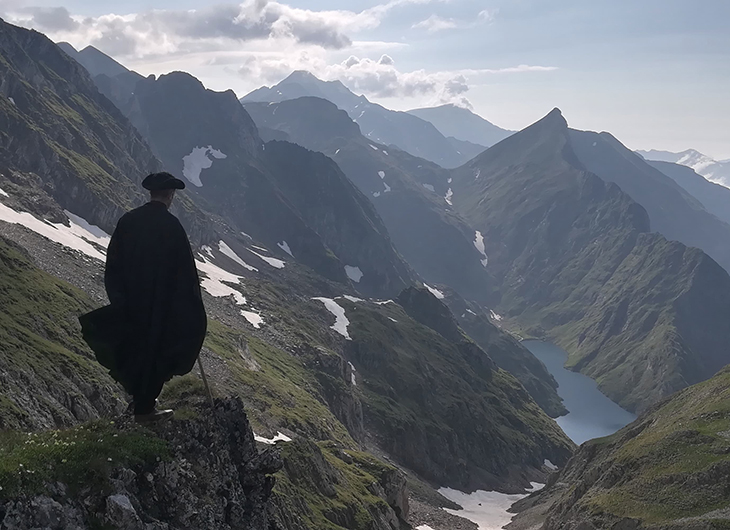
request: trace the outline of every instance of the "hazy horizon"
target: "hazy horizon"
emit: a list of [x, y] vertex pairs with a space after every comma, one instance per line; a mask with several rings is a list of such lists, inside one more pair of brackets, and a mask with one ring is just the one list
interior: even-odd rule
[[396, 111], [451, 102], [465, 106], [504, 129], [520, 130], [558, 106], [572, 127], [585, 130], [609, 131], [632, 149], [680, 151], [695, 149], [718, 160], [730, 158], [730, 39], [723, 26], [730, 17], [730, 3], [714, 0], [698, 5], [686, 0], [626, 2], [562, 0], [549, 6], [538, 0], [355, 0], [344, 11], [335, 0], [248, 0], [241, 4], [185, 0], [149, 3], [140, 0], [97, 2], [86, 0], [0, 0], [0, 15], [9, 22], [38, 29], [56, 41], [67, 41], [80, 49], [90, 44], [144, 75], [186, 70], [214, 90], [233, 89], [240, 97], [261, 86], [275, 84], [295, 69], [305, 69], [325, 80], [338, 79], [355, 92]]

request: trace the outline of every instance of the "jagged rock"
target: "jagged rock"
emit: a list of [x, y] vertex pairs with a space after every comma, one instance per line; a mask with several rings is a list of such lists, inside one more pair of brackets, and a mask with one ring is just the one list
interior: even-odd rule
[[[90, 530], [102, 520], [107, 527], [128, 530], [162, 530], [172, 528], [268, 530], [273, 527], [269, 517], [269, 499], [275, 482], [269, 474], [278, 471], [282, 464], [278, 450], [272, 449], [259, 453], [241, 401], [237, 399], [216, 400], [214, 409], [198, 407], [198, 418], [153, 426], [146, 436], [164, 441], [170, 454], [151, 465], [133, 463], [115, 470], [112, 476], [102, 477], [108, 486], [101, 488], [83, 488], [79, 491], [61, 486], [45, 487], [48, 493], [20, 495], [4, 502], [0, 495], [0, 530], [59, 529]], [[120, 434], [138, 428], [123, 419], [118, 427]]]

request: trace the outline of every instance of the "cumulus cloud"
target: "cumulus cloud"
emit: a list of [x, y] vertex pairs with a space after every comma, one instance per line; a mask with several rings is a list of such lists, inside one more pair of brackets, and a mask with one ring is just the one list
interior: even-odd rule
[[32, 17], [35, 22], [37, 29], [45, 31], [74, 31], [79, 27], [79, 23], [71, 17], [70, 11], [63, 7], [56, 7], [54, 8], [30, 8], [25, 11]]
[[9, 21], [46, 32], [55, 40], [65, 40], [82, 47], [92, 44], [108, 54], [139, 57], [196, 51], [202, 49], [230, 49], [232, 43], [269, 39], [288, 40], [301, 44], [308, 44], [335, 50], [352, 46], [351, 34], [377, 27], [390, 12], [401, 6], [445, 2], [450, 0], [392, 0], [358, 12], [343, 9], [318, 11], [293, 7], [277, 0], [245, 0], [240, 4], [223, 4], [190, 10], [156, 9], [124, 16], [110, 14], [93, 17], [72, 16], [65, 8], [17, 8], [13, 11], [6, 0], [0, 0], [0, 7], [9, 11]]
[[132, 55], [139, 56], [187, 51], [206, 43], [211, 48], [226, 49], [231, 43], [264, 39], [288, 39], [298, 43], [317, 45], [329, 49], [340, 49], [350, 46], [352, 42], [346, 31], [374, 23], [373, 15], [346, 11], [315, 11], [296, 8], [271, 0], [245, 0], [241, 5], [225, 4], [193, 10], [154, 10], [123, 16], [111, 14], [94, 17], [73, 16], [64, 8], [51, 9], [29, 8], [21, 9], [10, 15], [10, 21], [47, 32], [56, 40], [62, 39], [81, 45], [91, 44], [110, 54]]

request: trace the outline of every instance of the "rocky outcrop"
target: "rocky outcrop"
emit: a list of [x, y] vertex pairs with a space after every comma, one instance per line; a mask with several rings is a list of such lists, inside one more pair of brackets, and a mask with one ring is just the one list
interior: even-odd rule
[[178, 528], [194, 528], [203, 530], [236, 529], [264, 530], [276, 528], [269, 516], [269, 500], [275, 480], [269, 475], [279, 470], [282, 464], [278, 452], [273, 449], [259, 453], [241, 401], [233, 399], [217, 401], [213, 410], [198, 410], [195, 419], [173, 422], [150, 427], [151, 431], [141, 430], [122, 420], [112, 430], [120, 440], [130, 431], [139, 431], [137, 445], [153, 439], [162, 452], [159, 456], [147, 455], [142, 462], [131, 460], [120, 465], [109, 464], [107, 476], [101, 469], [96, 477], [101, 488], [89, 483], [76, 484], [60, 482], [44, 483], [34, 492], [21, 493], [7, 499], [0, 491], [0, 528], [19, 530], [46, 528], [50, 530], [83, 530], [102, 527], [129, 530], [164, 530]]
[[409, 513], [408, 492], [405, 475], [396, 469], [381, 462], [369, 455], [350, 450], [345, 450], [330, 442], [317, 444], [302, 438], [286, 445], [283, 450], [284, 468], [281, 479], [276, 488], [273, 503], [274, 517], [282, 528], [290, 530], [304, 530], [328, 527], [362, 530], [396, 530], [408, 528], [406, 521]]

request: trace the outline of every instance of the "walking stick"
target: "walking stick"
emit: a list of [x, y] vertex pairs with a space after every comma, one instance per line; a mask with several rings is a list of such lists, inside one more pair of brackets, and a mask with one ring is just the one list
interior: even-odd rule
[[211, 407], [214, 407], [214, 403], [212, 393], [206, 377], [202, 362], [199, 355], [197, 359], [202, 378], [209, 400]]

